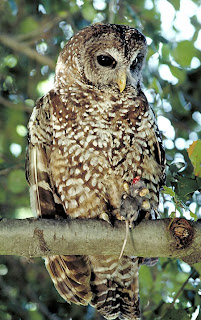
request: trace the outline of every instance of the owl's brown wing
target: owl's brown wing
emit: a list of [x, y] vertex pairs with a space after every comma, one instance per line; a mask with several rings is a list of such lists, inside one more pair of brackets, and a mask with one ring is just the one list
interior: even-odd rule
[[37, 216], [42, 217], [55, 217], [58, 205], [62, 212], [63, 210], [61, 203], [55, 193], [53, 185], [51, 181], [51, 174], [49, 170], [49, 162], [52, 131], [50, 118], [50, 114], [51, 102], [49, 101], [48, 94], [39, 100], [38, 100], [34, 109], [28, 125], [29, 134], [28, 139], [28, 145], [26, 161], [26, 177], [30, 187], [30, 192], [31, 206], [33, 211]]
[[89, 267], [89, 262], [87, 256], [81, 256], [75, 255], [77, 256], [56, 256], [46, 257], [45, 260], [46, 267], [53, 282], [56, 288], [59, 293], [66, 301], [78, 304], [87, 305], [91, 300], [92, 295], [90, 285], [89, 286], [91, 275], [91, 271]]
[[[44, 218], [67, 217], [61, 201], [52, 182], [51, 173], [49, 167], [49, 163], [51, 155], [50, 151], [52, 135], [51, 118], [51, 104], [55, 102], [51, 100], [49, 93], [37, 102], [31, 117], [29, 124], [29, 140], [26, 163], [26, 177], [30, 187], [30, 196], [32, 209], [37, 216]], [[91, 271], [88, 260], [83, 256], [54, 256], [45, 258], [46, 266], [53, 281], [58, 291], [63, 298], [69, 302], [87, 305], [91, 298], [91, 294], [89, 282], [90, 281]]]

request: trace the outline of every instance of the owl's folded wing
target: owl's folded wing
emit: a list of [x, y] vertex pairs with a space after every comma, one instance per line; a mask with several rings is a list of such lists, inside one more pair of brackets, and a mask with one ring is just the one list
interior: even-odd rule
[[[51, 141], [52, 137], [49, 111], [51, 103], [47, 95], [38, 101], [30, 119], [29, 126], [29, 140], [26, 163], [26, 177], [30, 187], [30, 196], [32, 209], [37, 216], [44, 218], [48, 218], [67, 217], [66, 213], [52, 181], [51, 173], [49, 167]], [[90, 280], [91, 274], [91, 269], [88, 261], [86, 257], [76, 255], [78, 256], [54, 256], [46, 257], [45, 260], [47, 269], [57, 290], [62, 297], [69, 302], [87, 305], [91, 298]]]

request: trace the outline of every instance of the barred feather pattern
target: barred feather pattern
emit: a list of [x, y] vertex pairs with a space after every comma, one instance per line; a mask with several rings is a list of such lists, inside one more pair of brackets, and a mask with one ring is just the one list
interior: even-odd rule
[[[150, 211], [141, 210], [137, 213], [138, 223], [141, 219], [154, 217], [158, 206], [160, 186], [164, 183], [165, 158], [160, 133], [157, 127], [155, 117], [141, 89], [141, 71], [146, 53], [146, 42], [144, 37], [138, 30], [125, 26], [96, 24], [81, 31], [71, 39], [60, 54], [57, 62], [54, 88], [37, 101], [28, 125], [29, 132], [26, 169], [26, 174], [30, 187], [31, 206], [36, 215], [43, 218], [102, 219], [112, 224], [117, 220], [125, 220], [121, 213], [122, 196], [126, 194], [125, 183], [130, 186], [134, 177], [139, 176], [149, 191], [146, 198], [150, 205]], [[45, 258], [46, 267], [58, 292], [66, 301], [84, 305], [91, 304], [107, 319], [116, 319], [129, 320], [140, 319], [138, 273], [139, 266], [143, 263], [151, 264], [153, 260], [135, 257], [85, 256], [53, 256]], [[98, 66], [96, 56], [106, 54], [112, 57], [119, 68]], [[119, 90], [119, 82], [122, 87], [122, 70], [126, 71], [127, 77], [123, 90]], [[127, 216], [132, 220], [132, 212]]]

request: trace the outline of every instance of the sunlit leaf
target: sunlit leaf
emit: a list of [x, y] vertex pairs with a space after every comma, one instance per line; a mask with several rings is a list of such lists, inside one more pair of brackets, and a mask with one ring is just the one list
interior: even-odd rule
[[26, 17], [24, 20], [21, 21], [20, 26], [20, 32], [23, 33], [27, 33], [32, 31], [38, 28], [39, 26], [38, 22], [31, 16]]
[[180, 8], [180, 0], [168, 0], [174, 7], [175, 10], [179, 10]]
[[188, 154], [191, 161], [193, 165], [194, 169], [195, 176], [201, 177], [201, 140], [196, 140], [198, 141], [194, 141], [187, 150], [188, 150]]
[[189, 40], [185, 40], [178, 43], [176, 48], [172, 51], [172, 55], [175, 59], [177, 63], [179, 63], [182, 67], [186, 67], [189, 66], [193, 57], [196, 53], [196, 50], [192, 42], [188, 41]]
[[173, 75], [174, 76], [179, 80], [179, 84], [183, 83], [185, 81], [186, 77], [186, 72], [182, 69], [178, 67], [172, 65], [168, 66], [170, 67], [170, 70]]
[[191, 211], [190, 210], [190, 215], [196, 222], [198, 218], [198, 216], [196, 214]]
[[171, 196], [171, 197], [175, 197], [175, 193], [172, 189], [172, 188], [164, 186], [163, 185], [163, 190], [161, 192]]
[[197, 263], [193, 265], [193, 266], [199, 274], [200, 276], [201, 274], [201, 263]]
[[7, 56], [4, 58], [4, 61], [5, 65], [9, 67], [10, 68], [14, 68], [17, 64], [18, 61], [17, 58], [13, 55], [12, 54]]
[[85, 2], [83, 6], [82, 7], [82, 12], [83, 16], [86, 20], [91, 21], [93, 18], [94, 20], [95, 14], [96, 16], [96, 11], [90, 2]]

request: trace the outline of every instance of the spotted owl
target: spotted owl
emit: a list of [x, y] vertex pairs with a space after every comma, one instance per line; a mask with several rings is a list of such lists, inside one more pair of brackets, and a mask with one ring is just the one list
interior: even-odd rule
[[[154, 115], [142, 90], [142, 70], [146, 56], [147, 47], [145, 37], [137, 29], [122, 25], [108, 24], [95, 24], [80, 31], [71, 38], [61, 52], [56, 65], [54, 88], [37, 101], [28, 125], [29, 133], [27, 159], [27, 177], [30, 187], [30, 196], [32, 209], [41, 218], [102, 219], [113, 225], [116, 220], [130, 221], [132, 225], [144, 219], [150, 219], [157, 214], [160, 187], [164, 182], [164, 173], [165, 161], [161, 138]], [[138, 276], [139, 265], [149, 261], [140, 257], [116, 256], [101, 256], [67, 255], [46, 257], [45, 261], [47, 269], [59, 294], [67, 301], [83, 305], [92, 305], [107, 319], [140, 319]], [[141, 202], [135, 194], [135, 190], [143, 187], [148, 191]], [[140, 179], [132, 191], [134, 179]], [[142, 207], [145, 200], [146, 206]]]

